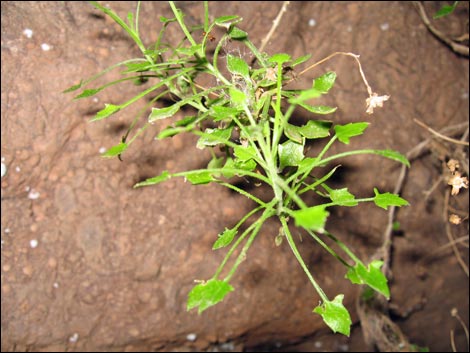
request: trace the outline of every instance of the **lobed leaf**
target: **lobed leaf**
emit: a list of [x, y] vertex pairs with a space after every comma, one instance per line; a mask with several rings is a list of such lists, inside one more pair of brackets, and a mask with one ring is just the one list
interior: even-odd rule
[[237, 233], [237, 229], [229, 229], [225, 228], [225, 231], [218, 235], [218, 239], [216, 241], [213, 245], [212, 249], [215, 250], [224, 247], [228, 246], [230, 244]]
[[224, 144], [230, 139], [233, 128], [234, 127], [230, 127], [225, 129], [214, 129], [208, 128], [204, 131], [204, 135], [200, 137], [200, 138], [197, 142], [197, 148], [202, 149], [208, 146], [215, 146], [219, 144]]
[[317, 205], [309, 208], [297, 210], [292, 212], [295, 222], [295, 226], [300, 226], [307, 229], [315, 231], [323, 232], [329, 212], [326, 210], [324, 205]]
[[194, 185], [207, 184], [215, 180], [212, 175], [211, 172], [205, 171], [200, 171], [202, 172], [192, 173], [185, 175], [185, 178]]
[[210, 307], [218, 303], [223, 300], [226, 295], [235, 289], [231, 285], [224, 281], [214, 279], [210, 279], [209, 281], [197, 285], [190, 291], [188, 295], [187, 306], [188, 311], [193, 308], [198, 307], [198, 313], [201, 314], [205, 310]]
[[368, 127], [369, 123], [365, 122], [359, 122], [357, 123], [351, 123], [344, 125], [337, 125], [334, 127], [336, 134], [336, 135], [340, 141], [346, 144], [349, 144], [349, 139], [352, 137], [362, 135], [365, 130]]
[[345, 206], [349, 207], [358, 205], [358, 203], [355, 199], [355, 196], [348, 191], [346, 187], [342, 189], [332, 190], [329, 191], [329, 195], [332, 201], [341, 206]]
[[377, 206], [382, 208], [386, 210], [390, 206], [397, 206], [397, 207], [409, 205], [408, 201], [407, 201], [399, 196], [398, 195], [387, 192], [387, 193], [380, 194], [377, 188], [374, 188], [375, 197], [374, 198], [374, 202]]
[[335, 82], [336, 77], [336, 73], [334, 72], [328, 72], [323, 75], [315, 79], [313, 82], [312, 88], [314, 88], [324, 94], [328, 92], [333, 86]]
[[348, 311], [342, 303], [344, 296], [343, 294], [338, 294], [333, 301], [328, 301], [316, 307], [313, 311], [314, 312], [322, 316], [324, 321], [335, 333], [338, 332], [349, 337], [350, 333], [350, 329], [352, 322]]
[[239, 146], [234, 147], [234, 154], [237, 158], [238, 160], [243, 161], [247, 161], [256, 157], [256, 152], [253, 146], [251, 145], [245, 147], [241, 145], [237, 145]]
[[383, 265], [383, 261], [375, 260], [369, 264], [368, 269], [361, 263], [356, 263], [355, 267], [350, 267], [345, 277], [349, 279], [353, 284], [366, 284], [389, 299], [390, 295], [390, 291], [388, 285], [388, 281], [386, 277], [380, 269]]

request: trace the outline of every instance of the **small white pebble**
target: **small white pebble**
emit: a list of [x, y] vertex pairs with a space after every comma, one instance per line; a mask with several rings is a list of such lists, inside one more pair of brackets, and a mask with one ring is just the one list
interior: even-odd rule
[[38, 246], [38, 240], [34, 239], [30, 240], [30, 247], [34, 249], [35, 248]]
[[31, 189], [28, 195], [28, 198], [32, 200], [35, 200], [39, 198], [40, 197], [40, 193], [37, 191], [33, 189]]
[[5, 228], [4, 231], [4, 233], [9, 234], [11, 230], [9, 229], [11, 228]]
[[191, 333], [187, 335], [186, 338], [188, 341], [193, 342], [197, 339], [197, 335], [195, 333]]
[[24, 35], [28, 38], [32, 38], [33, 34], [33, 30], [32, 30], [28, 28], [26, 28], [23, 32]]
[[338, 348], [339, 348], [340, 351], [345, 352], [349, 351], [349, 345], [345, 344], [340, 344]]
[[41, 44], [41, 49], [44, 51], [49, 51], [51, 48], [52, 47], [48, 44], [46, 43], [42, 43], [44, 44]]
[[468, 92], [464, 92], [463, 94], [462, 92], [461, 98], [464, 99], [468, 99], [469, 97], [469, 93]]
[[1, 157], [1, 162], [5, 162], [5, 157]]
[[15, 169], [16, 172], [20, 172], [21, 170], [21, 169], [18, 165]]
[[6, 175], [7, 169], [6, 165], [2, 162], [1, 165], [1, 178], [2, 178]]
[[105, 152], [106, 152], [106, 148], [104, 147], [100, 147], [99, 150], [100, 155], [101, 154]]
[[100, 101], [99, 100], [97, 97], [95, 97], [91, 100], [96, 103]]
[[389, 23], [384, 23], [380, 25], [381, 30], [383, 31], [387, 31], [390, 27]]
[[316, 20], [312, 18], [310, 20], [309, 18], [308, 24], [310, 27], [314, 27], [316, 24]]
[[314, 344], [315, 348], [321, 348], [323, 344], [321, 341], [316, 341]]
[[29, 192], [30, 190], [30, 186], [26, 186], [25, 189], [26, 192]]
[[54, 282], [53, 285], [53, 287], [57, 289], [58, 287], [59, 289], [59, 284], [56, 282]]
[[74, 343], [76, 343], [77, 342], [79, 338], [79, 334], [78, 333], [74, 333], [73, 335], [69, 337], [69, 342]]
[[350, 33], [351, 31], [352, 33], [352, 29], [353, 29], [351, 25], [349, 25], [346, 29], [346, 31]]

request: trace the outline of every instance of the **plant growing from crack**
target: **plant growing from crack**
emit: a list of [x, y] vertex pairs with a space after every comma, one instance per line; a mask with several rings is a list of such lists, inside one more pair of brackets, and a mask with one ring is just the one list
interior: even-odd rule
[[[92, 1], [92, 4], [116, 21], [131, 37], [142, 52], [143, 57], [120, 62], [97, 75], [70, 88], [66, 92], [78, 90], [114, 68], [123, 67], [123, 78], [100, 87], [83, 90], [75, 99], [90, 97], [110, 86], [128, 80], [141, 82], [155, 80], [154, 84], [120, 105], [106, 104], [91, 121], [105, 119], [151, 93], [158, 93], [135, 119], [120, 143], [103, 152], [102, 157], [120, 157], [146, 128], [158, 120], [173, 118], [182, 107], [191, 105], [195, 110], [194, 115], [183, 117], [157, 133], [156, 140], [163, 140], [182, 133], [190, 133], [198, 136], [197, 148], [211, 150], [212, 158], [205, 169], [175, 172], [163, 171], [159, 175], [138, 183], [135, 187], [154, 185], [175, 177], [183, 177], [194, 185], [215, 183], [236, 191], [253, 201], [257, 205], [235, 225], [222, 231], [213, 244], [213, 250], [229, 247], [226, 256], [211, 278], [196, 285], [188, 294], [187, 309], [198, 308], [199, 313], [221, 301], [233, 288], [230, 282], [264, 223], [271, 218], [277, 218], [282, 226], [274, 241], [279, 245], [284, 238], [322, 301], [313, 309], [333, 331], [349, 336], [351, 323], [349, 312], [343, 304], [343, 293], [330, 300], [301, 257], [289, 226], [290, 220], [303, 229], [346, 268], [346, 276], [353, 284], [365, 284], [388, 298], [390, 294], [386, 278], [381, 271], [382, 261], [375, 260], [365, 265], [342, 241], [326, 230], [328, 209], [335, 206], [352, 207], [364, 202], [373, 202], [381, 208], [407, 205], [407, 201], [397, 195], [375, 189], [371, 197], [357, 198], [345, 188], [333, 189], [327, 183], [339, 166], [328, 167], [340, 159], [359, 154], [373, 154], [394, 160], [409, 166], [408, 160], [400, 153], [390, 150], [362, 149], [333, 154], [329, 153], [331, 146], [336, 143], [349, 144], [351, 138], [362, 135], [368, 126], [367, 121], [338, 125], [327, 119], [312, 119], [302, 126], [291, 124], [290, 119], [298, 107], [313, 114], [324, 116], [334, 113], [337, 108], [321, 105], [312, 105], [311, 101], [329, 92], [337, 78], [335, 72], [327, 72], [313, 80], [312, 86], [305, 89], [287, 89], [288, 84], [293, 80], [291, 70], [310, 59], [308, 55], [295, 59], [284, 53], [270, 55], [260, 52], [238, 25], [242, 19], [237, 16], [224, 16], [210, 20], [208, 2], [204, 2], [204, 21], [200, 26], [188, 27], [184, 20], [184, 13], [169, 1], [174, 18], [160, 18], [162, 28], [155, 44], [146, 47], [139, 36], [139, 1], [135, 14], [129, 13], [126, 22], [110, 9]], [[229, 182], [235, 176], [253, 179], [272, 188], [272, 200], [265, 201]], [[373, 109], [382, 106], [389, 96], [379, 96], [373, 92], [366, 80], [357, 55], [338, 52], [306, 68], [300, 75], [336, 55], [346, 55], [355, 59], [368, 92], [367, 113], [373, 113]], [[158, 99], [170, 95], [175, 103], [163, 108], [152, 108], [145, 124], [128, 139], [138, 120]], [[168, 26], [177, 24], [182, 31], [185, 38], [175, 46], [164, 42], [164, 34]], [[242, 56], [227, 53], [225, 48], [235, 42], [242, 43], [255, 58], [249, 65]], [[327, 140], [319, 154], [313, 157], [305, 156], [307, 140]], [[322, 204], [308, 205], [307, 192], [315, 192], [325, 200]], [[202, 86], [197, 79], [202, 75], [212, 77], [213, 87]], [[328, 238], [349, 257], [344, 258], [325, 242]], [[209, 57], [207, 47], [213, 41], [217, 41], [213, 55]], [[220, 27], [223, 33], [218, 41], [211, 32]]]

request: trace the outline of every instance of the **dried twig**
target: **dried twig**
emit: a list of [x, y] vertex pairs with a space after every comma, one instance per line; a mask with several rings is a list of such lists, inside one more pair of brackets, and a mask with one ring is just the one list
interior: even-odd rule
[[273, 24], [270, 30], [266, 36], [263, 40], [260, 46], [259, 51], [263, 53], [264, 49], [268, 42], [271, 38], [276, 29], [279, 25], [281, 19], [287, 8], [287, 5], [289, 5], [290, 1], [284, 1], [283, 5], [275, 20], [274, 19]]
[[413, 1], [413, 3], [417, 9], [418, 12], [423, 22], [430, 32], [441, 41], [451, 48], [454, 52], [469, 57], [469, 47], [458, 43], [457, 41], [454, 41], [446, 36], [446, 35], [434, 27], [431, 23], [422, 4], [417, 1]]
[[427, 125], [421, 121], [415, 118], [413, 120], [419, 125], [424, 128], [426, 129], [433, 134], [438, 137], [449, 142], [461, 145], [468, 146], [469, 146], [469, 142], [464, 141], [451, 138], [436, 131], [431, 128]]
[[[469, 351], [470, 346], [469, 333], [468, 329], [462, 319], [459, 315], [456, 307], [451, 310], [451, 315], [457, 319], [463, 328], [463, 330], [464, 330], [467, 342], [467, 351]], [[457, 351], [455, 345], [454, 336], [454, 332], [455, 331], [451, 330], [451, 341], [452, 347], [455, 353]]]

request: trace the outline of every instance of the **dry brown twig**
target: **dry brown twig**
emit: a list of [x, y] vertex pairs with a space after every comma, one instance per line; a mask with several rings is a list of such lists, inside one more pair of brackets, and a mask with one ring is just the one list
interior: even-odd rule
[[[454, 40], [450, 39], [447, 35], [440, 31], [432, 25], [428, 17], [423, 5], [417, 1], [412, 1], [417, 10], [423, 22], [430, 32], [441, 41], [451, 48], [454, 52], [469, 57], [469, 47], [465, 45], [458, 43], [461, 40]], [[464, 33], [463, 38], [467, 38], [465, 37], [469, 35]]]

